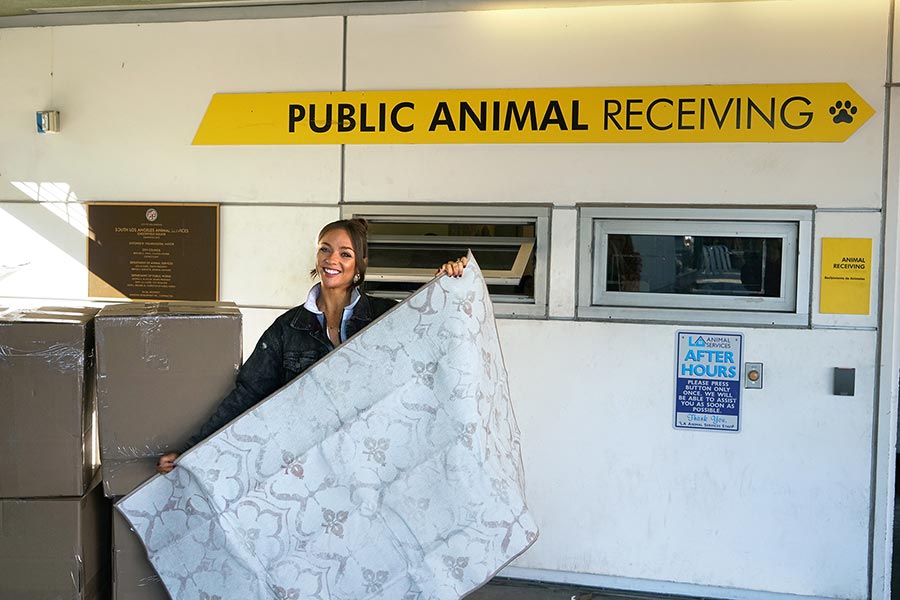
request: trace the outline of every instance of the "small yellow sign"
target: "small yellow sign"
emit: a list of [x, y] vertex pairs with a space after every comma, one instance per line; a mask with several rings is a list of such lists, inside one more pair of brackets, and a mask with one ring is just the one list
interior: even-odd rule
[[193, 141], [193, 145], [333, 144], [642, 143], [747, 142], [844, 142], [876, 111], [846, 83], [809, 83], [631, 87], [375, 91], [214, 94]]
[[867, 315], [870, 311], [870, 295], [872, 238], [822, 238], [822, 259], [820, 305], [820, 313], [843, 314], [858, 314]]

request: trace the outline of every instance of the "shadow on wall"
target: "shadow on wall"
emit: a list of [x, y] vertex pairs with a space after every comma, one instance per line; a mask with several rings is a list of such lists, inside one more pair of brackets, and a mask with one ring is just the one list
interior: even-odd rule
[[[11, 182], [16, 187], [35, 202], [2, 202], [2, 210], [43, 239], [83, 265], [86, 263], [86, 239], [89, 234], [85, 204], [80, 203], [67, 183]], [[0, 275], [16, 270], [28, 264], [17, 257], [12, 257], [17, 264], [7, 264], [5, 259], [0, 267]], [[11, 242], [6, 233], [4, 241]], [[35, 211], [36, 206], [42, 207]], [[28, 253], [28, 247], [23, 252]]]

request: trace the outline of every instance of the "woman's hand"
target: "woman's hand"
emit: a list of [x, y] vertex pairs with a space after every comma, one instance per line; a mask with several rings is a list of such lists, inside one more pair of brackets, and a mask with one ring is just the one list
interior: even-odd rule
[[435, 274], [436, 276], [445, 273], [449, 276], [454, 277], [461, 277], [468, 262], [468, 257], [464, 256], [454, 261], [450, 261], [442, 265]]
[[170, 452], [160, 457], [158, 461], [156, 469], [159, 474], [166, 474], [172, 471], [175, 467], [174, 461], [180, 454], [176, 452]]

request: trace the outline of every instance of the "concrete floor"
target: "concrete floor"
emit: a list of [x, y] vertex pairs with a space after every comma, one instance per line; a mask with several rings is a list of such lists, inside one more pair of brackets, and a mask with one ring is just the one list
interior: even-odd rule
[[680, 600], [680, 597], [670, 596], [638, 594], [606, 589], [532, 581], [527, 581], [497, 577], [480, 589], [466, 597], [466, 600]]
[[[497, 577], [483, 587], [465, 598], [468, 600], [677, 600], [687, 600], [680, 597], [630, 593], [614, 590], [592, 588], [543, 582], [527, 581]], [[894, 552], [892, 559], [891, 598], [900, 599], [900, 456], [898, 456], [895, 483], [895, 492], [897, 499], [894, 511]]]

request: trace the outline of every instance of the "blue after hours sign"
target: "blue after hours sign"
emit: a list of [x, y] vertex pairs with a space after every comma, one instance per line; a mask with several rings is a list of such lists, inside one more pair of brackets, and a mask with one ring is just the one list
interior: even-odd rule
[[726, 334], [703, 332], [679, 332], [677, 334], [676, 390], [674, 422], [675, 428], [732, 431], [740, 431], [740, 409], [742, 350], [742, 334]]

